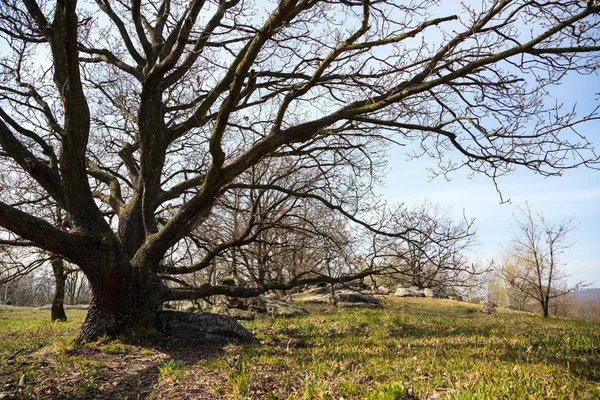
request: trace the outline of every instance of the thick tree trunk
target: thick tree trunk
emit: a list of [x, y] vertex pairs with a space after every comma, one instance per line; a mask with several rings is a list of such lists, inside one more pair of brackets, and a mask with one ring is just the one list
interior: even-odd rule
[[157, 314], [167, 293], [168, 289], [155, 274], [134, 270], [127, 261], [107, 263], [100, 268], [90, 268], [87, 275], [92, 291], [92, 301], [85, 321], [82, 326], [77, 341], [93, 340], [104, 334], [111, 337], [122, 336], [129, 338], [141, 337], [148, 329], [157, 329]]
[[56, 285], [55, 292], [51, 308], [51, 320], [53, 321], [57, 320], [66, 322], [67, 318], [64, 308], [65, 287], [66, 275], [64, 268], [64, 262], [62, 258], [55, 256], [50, 260]]

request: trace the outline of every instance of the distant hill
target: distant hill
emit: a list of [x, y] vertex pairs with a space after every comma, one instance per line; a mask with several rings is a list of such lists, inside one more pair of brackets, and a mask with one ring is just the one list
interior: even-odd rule
[[594, 302], [600, 300], [600, 288], [587, 288], [589, 289], [584, 289], [576, 291], [571, 295], [577, 300], [583, 302]]

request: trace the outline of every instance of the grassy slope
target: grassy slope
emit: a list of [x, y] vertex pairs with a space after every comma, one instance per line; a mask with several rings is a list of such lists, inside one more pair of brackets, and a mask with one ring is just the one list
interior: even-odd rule
[[[83, 317], [80, 311], [71, 311], [72, 324], [52, 324], [40, 318], [40, 311], [0, 313], [0, 384], [12, 384], [10, 391], [42, 398], [78, 396], [97, 398], [137, 397], [136, 392], [151, 398], [336, 398], [405, 399], [417, 398], [488, 399], [507, 398], [600, 398], [600, 323], [560, 319], [543, 320], [537, 316], [504, 310], [495, 315], [481, 315], [479, 306], [445, 300], [388, 298], [384, 310], [337, 310], [324, 306], [313, 306], [311, 315], [301, 318], [261, 320], [245, 324], [262, 342], [256, 345], [232, 346], [220, 349], [199, 346], [183, 349], [168, 343], [154, 349], [104, 341], [73, 352], [68, 345]], [[21, 348], [27, 349], [15, 357], [17, 364], [8, 364], [5, 359]], [[27, 382], [20, 388], [15, 386], [24, 374]], [[56, 391], [44, 389], [49, 383]]]

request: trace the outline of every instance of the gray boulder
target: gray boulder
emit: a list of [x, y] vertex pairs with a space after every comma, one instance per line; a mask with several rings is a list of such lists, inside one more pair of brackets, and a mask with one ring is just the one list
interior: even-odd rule
[[379, 286], [373, 290], [374, 293], [382, 295], [387, 295], [391, 293], [392, 291], [391, 289], [385, 286], [381, 285]]
[[268, 315], [275, 317], [291, 317], [308, 315], [308, 311], [305, 309], [293, 303], [282, 301], [281, 300], [267, 299], [266, 304], [266, 311]]
[[305, 291], [302, 293], [301, 294], [323, 295], [327, 295], [331, 293], [331, 288], [329, 287], [315, 287]]
[[406, 287], [400, 287], [396, 289], [395, 296], [402, 297], [425, 297], [424, 290], [415, 286], [411, 286], [413, 287], [404, 288]]
[[354, 303], [361, 303], [380, 304], [380, 302], [373, 296], [369, 294], [363, 294], [363, 293], [344, 291], [346, 292], [337, 292], [336, 295], [339, 302]]
[[359, 307], [378, 308], [382, 308], [381, 304], [373, 295], [349, 291], [339, 291], [333, 296], [329, 296], [329, 302], [337, 305], [343, 307]]
[[295, 301], [310, 303], [327, 303], [328, 301], [328, 296], [326, 295], [315, 294], [306, 296], [303, 294], [298, 295], [300, 296], [294, 296]]
[[247, 309], [251, 311], [260, 312], [258, 313], [263, 313], [267, 312], [267, 301], [265, 296], [264, 295], [261, 295], [247, 299]]
[[166, 310], [158, 312], [158, 317], [161, 330], [165, 333], [177, 339], [188, 341], [192, 340], [200, 344], [218, 344], [223, 345], [232, 343], [236, 344], [251, 343], [255, 341], [251, 333], [238, 323], [234, 318], [225, 315], [188, 313]]
[[430, 288], [427, 288], [423, 290], [423, 295], [424, 293], [425, 297], [432, 298], [448, 298], [448, 296], [441, 292], [435, 291], [434, 290]]

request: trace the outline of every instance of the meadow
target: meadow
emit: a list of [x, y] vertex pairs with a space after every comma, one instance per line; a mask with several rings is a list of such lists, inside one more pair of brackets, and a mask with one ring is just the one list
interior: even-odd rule
[[138, 399], [431, 399], [600, 399], [600, 323], [557, 318], [543, 319], [537, 315], [502, 309], [492, 315], [480, 313], [481, 306], [447, 300], [393, 298], [383, 299], [384, 309], [338, 309], [328, 305], [311, 305], [309, 316], [290, 318], [268, 318], [243, 323], [260, 342], [248, 345], [208, 346], [196, 343], [181, 345], [155, 331], [148, 331], [144, 343], [130, 344], [117, 339], [105, 338], [77, 347], [72, 342], [85, 315], [85, 310], [67, 310], [69, 321], [65, 323], [49, 322], [49, 310], [15, 309], [0, 312], [0, 392], [13, 393], [15, 398], [56, 399]]

